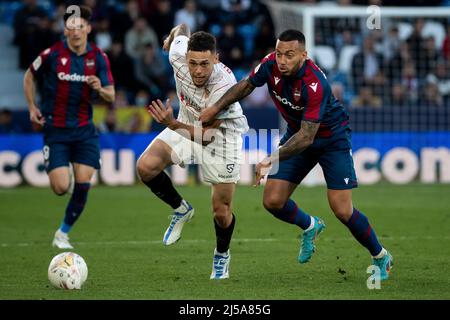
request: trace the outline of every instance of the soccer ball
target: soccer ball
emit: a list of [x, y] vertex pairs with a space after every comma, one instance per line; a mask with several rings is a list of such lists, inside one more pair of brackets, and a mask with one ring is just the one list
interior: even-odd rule
[[64, 252], [55, 256], [51, 261], [48, 268], [48, 278], [51, 284], [57, 288], [68, 289], [80, 289], [86, 280], [88, 275], [88, 269], [86, 264], [83, 258], [79, 255], [75, 253], [71, 252]]

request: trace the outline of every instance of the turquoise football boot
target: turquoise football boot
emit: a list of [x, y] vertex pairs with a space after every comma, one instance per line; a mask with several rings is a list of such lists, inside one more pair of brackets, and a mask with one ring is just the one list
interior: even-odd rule
[[389, 274], [394, 264], [392, 255], [387, 251], [386, 250], [386, 254], [381, 258], [377, 259], [373, 258], [372, 263], [373, 265], [377, 266], [380, 270], [380, 280], [386, 280], [389, 278]]
[[303, 233], [303, 237], [300, 252], [298, 258], [299, 263], [306, 263], [311, 259], [312, 255], [315, 251], [315, 246], [314, 241], [317, 236], [322, 232], [325, 227], [323, 220], [317, 217], [312, 217], [315, 221], [314, 228], [310, 230]]

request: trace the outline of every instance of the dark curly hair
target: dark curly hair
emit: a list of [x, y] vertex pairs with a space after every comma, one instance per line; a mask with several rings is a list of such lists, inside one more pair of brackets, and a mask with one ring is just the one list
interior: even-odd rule
[[199, 31], [194, 33], [190, 36], [188, 43], [188, 47], [187, 50], [190, 51], [207, 51], [216, 52], [216, 41], [215, 37], [211, 34], [203, 31]]

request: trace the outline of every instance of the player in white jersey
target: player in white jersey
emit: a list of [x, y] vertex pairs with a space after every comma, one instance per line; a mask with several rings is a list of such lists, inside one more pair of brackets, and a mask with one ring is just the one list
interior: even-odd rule
[[248, 125], [239, 103], [234, 103], [212, 123], [202, 127], [198, 119], [202, 110], [217, 101], [236, 81], [231, 70], [218, 61], [215, 38], [211, 34], [200, 31], [191, 35], [186, 25], [182, 24], [175, 27], [164, 42], [163, 50], [169, 50], [169, 59], [174, 71], [177, 93], [180, 103], [179, 119], [174, 119], [172, 107], [169, 100], [164, 104], [159, 100], [152, 102], [148, 109], [156, 121], [167, 126], [150, 144], [138, 160], [137, 167], [141, 180], [161, 199], [172, 207], [174, 211], [171, 222], [164, 235], [163, 242], [167, 246], [179, 241], [184, 223], [190, 220], [194, 214], [194, 208], [177, 193], [168, 175], [162, 170], [173, 164], [183, 165], [193, 163], [199, 164], [205, 181], [212, 184], [212, 205], [216, 237], [216, 247], [214, 251], [211, 279], [224, 279], [229, 277], [229, 266], [231, 257], [229, 247], [236, 219], [232, 211], [232, 201], [235, 185], [239, 178], [242, 147], [242, 134], [248, 130]]

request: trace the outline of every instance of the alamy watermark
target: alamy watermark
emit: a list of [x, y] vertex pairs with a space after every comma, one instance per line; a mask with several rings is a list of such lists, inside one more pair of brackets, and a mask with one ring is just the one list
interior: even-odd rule
[[367, 273], [371, 274], [367, 280], [366, 284], [368, 289], [370, 290], [377, 289], [381, 289], [381, 271], [379, 267], [375, 265], [370, 265], [367, 269]]
[[367, 7], [366, 11], [369, 16], [368, 17], [366, 21], [366, 25], [369, 30], [380, 30], [381, 28], [381, 8], [376, 5], [372, 5]]

